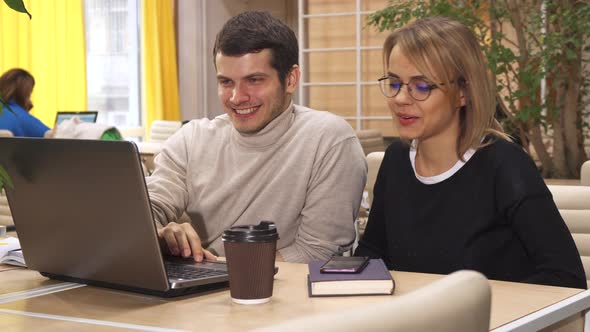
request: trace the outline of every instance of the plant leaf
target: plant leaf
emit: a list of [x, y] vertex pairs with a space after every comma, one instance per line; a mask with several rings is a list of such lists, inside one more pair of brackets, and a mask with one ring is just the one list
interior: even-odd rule
[[2, 166], [0, 164], [0, 190], [5, 187], [12, 188], [14, 187], [9, 175], [8, 174]]
[[27, 14], [29, 17], [29, 19], [32, 19], [32, 15], [28, 12], [24, 4], [23, 0], [4, 0], [5, 3], [12, 9], [18, 12]]

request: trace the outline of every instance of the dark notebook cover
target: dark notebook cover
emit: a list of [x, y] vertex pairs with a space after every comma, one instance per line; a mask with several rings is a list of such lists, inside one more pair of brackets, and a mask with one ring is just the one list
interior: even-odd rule
[[[327, 261], [313, 261], [308, 264], [309, 271], [308, 280], [308, 290], [310, 296], [323, 296], [346, 295], [365, 295], [392, 294], [395, 287], [395, 283], [389, 271], [385, 265], [382, 259], [371, 259], [367, 266], [359, 273], [320, 273], [320, 267]], [[316, 294], [312, 294], [312, 283], [347, 281], [366, 281], [369, 283], [373, 280], [387, 280], [391, 281], [391, 292], [386, 293], [357, 294], [354, 289], [350, 289], [346, 294], [324, 294], [320, 295]]]

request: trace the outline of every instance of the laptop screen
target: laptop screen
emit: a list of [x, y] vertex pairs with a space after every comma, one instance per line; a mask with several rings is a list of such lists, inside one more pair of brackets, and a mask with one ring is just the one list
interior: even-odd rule
[[55, 124], [56, 126], [60, 124], [65, 120], [70, 119], [75, 116], [79, 117], [82, 122], [86, 122], [95, 123], [98, 115], [98, 111], [61, 111], [57, 112]]

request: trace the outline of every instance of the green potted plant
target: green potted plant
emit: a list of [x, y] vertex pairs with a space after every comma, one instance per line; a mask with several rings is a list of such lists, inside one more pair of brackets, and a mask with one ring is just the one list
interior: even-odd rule
[[581, 164], [588, 159], [584, 149], [584, 140], [587, 135], [588, 125], [585, 120], [587, 101], [590, 89], [586, 67], [587, 53], [590, 48], [585, 42], [590, 33], [590, 5], [589, 1], [563, 0], [556, 1], [538, 0], [493, 0], [489, 1], [469, 0], [407, 0], [390, 2], [388, 7], [369, 16], [368, 24], [377, 27], [380, 31], [393, 30], [404, 25], [414, 18], [439, 15], [451, 17], [469, 26], [477, 35], [486, 54], [491, 72], [496, 76], [498, 108], [503, 115], [503, 124], [510, 134], [518, 137], [529, 153], [531, 145], [540, 163], [543, 176], [557, 178], [580, 178]]
[[[22, 0], [4, 0], [5, 4], [12, 9], [18, 12], [24, 13], [28, 15], [31, 20], [32, 16], [27, 10]], [[6, 186], [13, 187], [12, 181], [11, 181], [9, 176], [3, 167], [0, 164], [0, 190]], [[3, 107], [6, 106], [8, 110], [12, 112], [9, 105], [0, 97], [0, 115], [3, 111]]]

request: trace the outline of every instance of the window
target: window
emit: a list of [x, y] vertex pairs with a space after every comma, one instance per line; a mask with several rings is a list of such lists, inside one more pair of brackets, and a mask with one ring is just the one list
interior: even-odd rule
[[368, 15], [387, 6], [388, 0], [299, 0], [299, 20], [300, 60], [302, 64], [302, 83], [299, 92], [299, 103], [315, 109], [329, 111], [343, 117], [356, 129], [378, 129], [386, 136], [397, 136], [385, 98], [381, 94], [376, 80], [383, 75], [381, 52], [387, 32], [379, 33], [372, 27], [366, 26], [366, 19]]
[[87, 65], [88, 109], [99, 111], [98, 122], [124, 128], [141, 127], [140, 93], [139, 84], [140, 80], [139, 59], [139, 0], [84, 0], [85, 16], [86, 49]]

